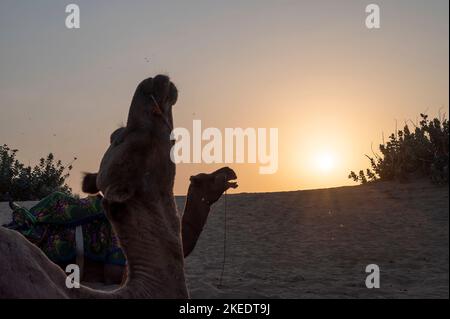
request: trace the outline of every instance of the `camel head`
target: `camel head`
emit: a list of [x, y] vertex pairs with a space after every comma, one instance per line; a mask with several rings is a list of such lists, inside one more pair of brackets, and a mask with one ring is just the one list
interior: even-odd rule
[[103, 157], [96, 180], [96, 189], [101, 191], [108, 202], [121, 203], [136, 197], [149, 199], [160, 194], [172, 194], [175, 171], [175, 166], [170, 157], [170, 149], [173, 143], [170, 139], [173, 124], [172, 107], [177, 101], [177, 89], [167, 76], [160, 75], [144, 80], [138, 85], [131, 103], [126, 126], [118, 129], [112, 133], [110, 140], [111, 144]]
[[210, 174], [206, 174], [202, 173], [190, 177], [190, 190], [196, 194], [201, 196], [202, 200], [210, 205], [214, 203], [220, 198], [222, 194], [230, 188], [237, 188], [238, 184], [232, 180], [237, 179], [236, 173], [229, 167], [224, 167], [217, 170]]

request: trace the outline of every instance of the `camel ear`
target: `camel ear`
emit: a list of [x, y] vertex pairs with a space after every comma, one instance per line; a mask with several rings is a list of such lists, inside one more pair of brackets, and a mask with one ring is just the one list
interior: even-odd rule
[[96, 181], [97, 177], [97, 173], [85, 173], [85, 174], [82, 181], [82, 191], [89, 194], [95, 194], [99, 193], [99, 189], [97, 188]]
[[116, 142], [116, 144], [120, 144], [120, 141], [123, 140], [124, 132], [125, 132], [125, 128], [124, 127], [120, 127], [113, 132], [110, 137], [110, 144], [113, 144], [111, 143]]
[[199, 181], [199, 180], [198, 176], [191, 176], [190, 179], [190, 183], [194, 185], [198, 185]]

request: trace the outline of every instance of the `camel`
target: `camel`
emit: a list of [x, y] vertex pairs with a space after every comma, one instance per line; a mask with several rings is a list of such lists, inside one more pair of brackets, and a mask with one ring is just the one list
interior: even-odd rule
[[[180, 219], [175, 206], [173, 191], [175, 172], [175, 165], [170, 158], [170, 149], [174, 142], [169, 139], [173, 124], [172, 107], [177, 101], [177, 89], [167, 76], [160, 75], [143, 81], [138, 85], [131, 103], [126, 126], [116, 133], [110, 146], [103, 156], [95, 182], [96, 188], [102, 192], [104, 197], [102, 201], [106, 214], [116, 233], [128, 262], [127, 271], [127, 278], [123, 286], [113, 291], [99, 291], [82, 285], [78, 288], [66, 288], [66, 274], [45, 256], [42, 251], [16, 232], [0, 227], [0, 298], [188, 298], [189, 294], [186, 284], [184, 270], [184, 258]], [[222, 180], [222, 191], [237, 186], [228, 179], [236, 175], [219, 174], [215, 181], [218, 191]], [[222, 194], [206, 194], [200, 198], [201, 205], [211, 203]], [[202, 191], [202, 176], [191, 179], [191, 186]], [[198, 207], [203, 211], [199, 216], [191, 219], [203, 222], [207, 207]], [[195, 243], [196, 239], [195, 227], [188, 223], [192, 229], [186, 231]]]
[[[203, 173], [191, 176], [182, 219], [182, 239], [184, 258], [188, 257], [193, 250], [207, 220], [211, 207], [221, 196], [228, 188], [237, 188], [237, 183], [229, 181], [237, 178], [234, 171], [228, 167], [224, 167], [209, 174]], [[85, 260], [84, 267], [83, 280], [91, 282], [105, 282], [105, 284], [118, 284], [122, 283], [124, 276], [124, 266], [106, 264]], [[99, 196], [99, 191], [96, 186], [97, 173], [86, 173], [82, 182], [82, 188], [83, 192]], [[65, 269], [65, 265], [61, 268]]]

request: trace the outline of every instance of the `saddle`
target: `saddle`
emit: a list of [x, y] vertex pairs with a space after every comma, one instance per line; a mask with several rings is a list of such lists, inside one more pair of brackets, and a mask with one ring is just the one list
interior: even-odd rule
[[82, 268], [85, 258], [98, 262], [125, 266], [126, 260], [111, 226], [102, 209], [100, 196], [93, 196], [81, 199], [59, 192], [55, 192], [43, 199], [29, 210], [16, 204], [12, 208], [12, 222], [4, 227], [18, 231], [38, 247], [54, 262], [61, 265], [75, 261]]

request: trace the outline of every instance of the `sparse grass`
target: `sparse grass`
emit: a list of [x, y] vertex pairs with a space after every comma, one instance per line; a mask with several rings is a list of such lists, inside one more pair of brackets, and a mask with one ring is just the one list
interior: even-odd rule
[[403, 130], [399, 130], [389, 136], [389, 141], [380, 145], [379, 148], [381, 155], [374, 152], [373, 156], [366, 155], [370, 162], [371, 167], [364, 170], [360, 170], [358, 174], [353, 171], [351, 171], [348, 177], [353, 180], [362, 184], [379, 180], [387, 180], [405, 181], [417, 178], [430, 178], [432, 182], [441, 184], [449, 182], [449, 123], [446, 117], [429, 120], [427, 115], [420, 113], [421, 119], [417, 126], [412, 123], [414, 127], [413, 132], [406, 123]]
[[66, 179], [69, 177], [73, 161], [66, 166], [59, 160], [56, 161], [53, 154], [49, 153], [46, 158], [41, 158], [38, 164], [32, 168], [31, 166], [26, 166], [16, 159], [16, 155], [19, 150], [9, 148], [5, 143], [3, 146], [0, 146], [0, 201], [9, 200], [9, 199], [25, 201], [26, 200], [38, 200], [50, 194], [55, 191], [65, 192], [70, 194], [72, 190], [66, 183]]

